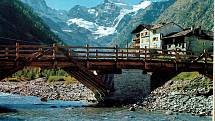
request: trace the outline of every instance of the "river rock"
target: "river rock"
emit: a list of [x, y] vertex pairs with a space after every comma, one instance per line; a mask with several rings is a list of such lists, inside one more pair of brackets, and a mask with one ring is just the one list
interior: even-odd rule
[[135, 106], [134, 108], [133, 106], [129, 108], [129, 111], [136, 111]]
[[165, 114], [168, 115], [173, 115], [173, 112], [169, 110], [168, 111], [167, 110]]
[[64, 83], [64, 82], [51, 83], [47, 83], [47, 79], [45, 78], [40, 78], [31, 81], [23, 82], [0, 82], [0, 92], [10, 93], [14, 94], [18, 94], [26, 96], [35, 96], [42, 97], [41, 100], [42, 101], [46, 101], [45, 97], [52, 100], [63, 100], [67, 101], [84, 100], [96, 100], [92, 91], [85, 86], [79, 83], [65, 84]]
[[[167, 114], [171, 113], [169, 111], [177, 112], [182, 113], [190, 113], [194, 115], [202, 115], [200, 116], [207, 115], [211, 115], [209, 111], [213, 110], [213, 103], [212, 105], [213, 100], [212, 95], [208, 96], [196, 95], [194, 95], [194, 93], [197, 89], [187, 90], [177, 90], [176, 87], [180, 86], [184, 87], [183, 83], [185, 83], [185, 84], [190, 81], [181, 81], [177, 80], [179, 81], [171, 81], [167, 82], [167, 83], [151, 92], [151, 93], [148, 97], [144, 99], [143, 104], [143, 106], [149, 110], [167, 110], [166, 113]], [[207, 88], [204, 88], [198, 89], [201, 93], [206, 92]], [[199, 82], [203, 80], [201, 80], [196, 81]]]

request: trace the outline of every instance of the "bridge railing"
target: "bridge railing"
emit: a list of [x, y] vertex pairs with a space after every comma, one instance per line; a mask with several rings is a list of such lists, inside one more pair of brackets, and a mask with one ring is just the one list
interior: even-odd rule
[[[66, 46], [70, 53], [69, 55], [74, 58], [84, 60], [88, 59], [91, 60], [96, 60], [94, 59], [101, 60], [145, 60], [150, 60], [169, 61], [190, 61], [198, 57], [197, 55], [193, 55], [192, 52], [188, 51], [174, 50], [152, 49], [144, 48], [119, 48], [118, 46], [112, 47], [99, 47], [81, 46], [74, 47], [76, 46]], [[59, 48], [65, 48], [65, 46], [59, 46]]]
[[[113, 47], [92, 47], [88, 45], [86, 46], [68, 46], [54, 45], [56, 44], [50, 45], [21, 45], [18, 43], [15, 45], [0, 45], [0, 61], [3, 60], [12, 61], [28, 57], [37, 52], [48, 49], [52, 49], [52, 53], [45, 55], [39, 59], [42, 59], [40, 60], [55, 59], [66, 59], [66, 56], [70, 56], [72, 58], [82, 60], [129, 60], [133, 61], [138, 60], [146, 61], [149, 60], [154, 61], [152, 60], [159, 61], [175, 61], [186, 62], [190, 62], [197, 59], [200, 56], [196, 55], [193, 55], [191, 51], [171, 50], [158, 49], [138, 48], [121, 48], [117, 46]], [[212, 62], [212, 55], [206, 52], [206, 51], [202, 53], [206, 55], [207, 55], [207, 61]], [[66, 50], [66, 52], [63, 52], [59, 50], [62, 49]]]

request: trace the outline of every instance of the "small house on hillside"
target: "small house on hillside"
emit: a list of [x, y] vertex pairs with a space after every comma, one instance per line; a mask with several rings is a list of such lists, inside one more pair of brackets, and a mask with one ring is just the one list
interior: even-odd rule
[[167, 36], [163, 37], [162, 40], [162, 44], [165, 45], [163, 49], [171, 50], [174, 49], [178, 49], [186, 51], [192, 51], [193, 53], [198, 55], [204, 51], [204, 49], [210, 52], [213, 52], [213, 32], [203, 30], [200, 28], [194, 29], [190, 28], [174, 34]]
[[205, 49], [210, 52], [214, 51], [213, 50], [213, 32], [206, 31], [199, 28], [195, 29], [191, 28], [187, 29], [184, 29], [178, 25], [172, 22], [168, 23], [162, 23], [155, 25], [146, 25], [142, 24], [132, 31], [132, 34], [135, 34], [135, 37], [133, 39], [133, 47], [138, 48], [149, 48], [158, 49], [173, 50], [180, 49], [178, 50], [188, 51], [186, 50], [191, 51], [195, 54], [197, 54], [202, 53], [204, 49]]
[[142, 24], [138, 26], [135, 30], [132, 31], [132, 34], [136, 34], [134, 38], [133, 39], [133, 43], [134, 47], [141, 48], [146, 48], [144, 47], [150, 48], [154, 48], [161, 49], [162, 47], [162, 42], [161, 40], [163, 36], [166, 36], [170, 34], [179, 32], [183, 30], [183, 28], [176, 24], [172, 22], [168, 23], [162, 23], [154, 25], [146, 25]]

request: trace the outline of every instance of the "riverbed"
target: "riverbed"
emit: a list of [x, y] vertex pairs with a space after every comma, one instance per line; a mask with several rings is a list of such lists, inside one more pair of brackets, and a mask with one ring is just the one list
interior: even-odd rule
[[193, 116], [189, 114], [179, 114], [167, 115], [163, 112], [149, 112], [142, 110], [144, 109], [139, 109], [135, 111], [130, 111], [126, 108], [104, 108], [88, 107], [90, 104], [84, 101], [68, 101], [50, 100], [47, 102], [40, 102], [40, 98], [32, 96], [25, 96], [13, 95], [4, 93], [0, 93], [0, 106], [16, 110], [16, 112], [4, 113], [0, 113], [0, 121], [210, 121], [213, 119], [210, 117], [205, 117]]

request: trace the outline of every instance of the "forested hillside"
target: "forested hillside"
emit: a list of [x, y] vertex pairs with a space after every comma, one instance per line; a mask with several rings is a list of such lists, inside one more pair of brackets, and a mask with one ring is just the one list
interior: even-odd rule
[[15, 42], [12, 40], [8, 41], [7, 39], [2, 39], [5, 38], [11, 38], [17, 40], [25, 40], [25, 42], [38, 43], [44, 43], [49, 44], [57, 42], [60, 42], [59, 38], [52, 32], [50, 30], [48, 26], [43, 23], [42, 19], [35, 14], [30, 7], [27, 6], [18, 0], [1, 0], [0, 3], [0, 43], [6, 43], [11, 42], [11, 43]]
[[212, 31], [213, 27], [213, 21], [214, 17], [213, 16], [214, 4], [214, 0], [178, 0], [163, 13], [161, 15], [157, 21], [158, 22], [172, 22], [172, 21], [179, 24], [180, 25], [185, 28], [193, 26], [193, 27], [197, 27], [201, 26], [203, 29], [210, 30]]

